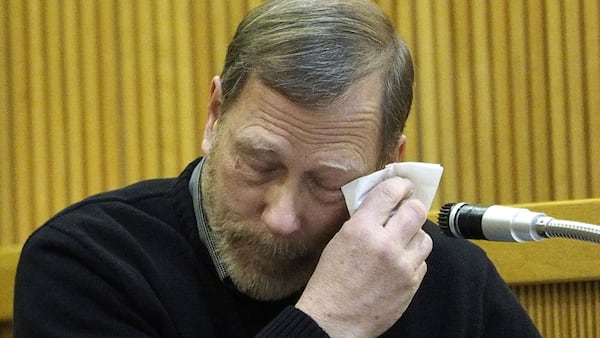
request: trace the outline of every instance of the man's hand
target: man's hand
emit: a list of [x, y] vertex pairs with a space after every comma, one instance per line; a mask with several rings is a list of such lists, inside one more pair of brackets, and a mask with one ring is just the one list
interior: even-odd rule
[[[432, 248], [432, 240], [421, 228], [425, 221], [427, 212], [424, 205], [418, 200], [411, 198], [414, 190], [413, 185], [409, 180], [395, 177], [378, 184], [369, 194], [355, 213], [341, 228], [324, 250], [314, 273], [296, 307], [308, 314], [332, 337], [371, 337], [380, 335], [392, 326], [401, 316], [407, 308], [420, 285], [427, 269], [425, 261]], [[390, 216], [395, 208], [395, 213]]]

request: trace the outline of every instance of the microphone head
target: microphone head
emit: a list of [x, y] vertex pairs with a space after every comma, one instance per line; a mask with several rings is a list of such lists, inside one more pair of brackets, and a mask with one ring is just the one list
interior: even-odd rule
[[450, 228], [450, 216], [452, 209], [457, 203], [445, 203], [441, 208], [438, 214], [438, 223], [439, 227], [444, 234], [451, 237], [455, 237]]
[[537, 230], [538, 224], [538, 219], [546, 215], [541, 213], [532, 212], [526, 209], [495, 205], [489, 206], [485, 206], [461, 202], [459, 203], [446, 203], [440, 210], [438, 214], [438, 223], [439, 227], [444, 234], [451, 237], [467, 239], [501, 241], [514, 241], [518, 242], [534, 240], [540, 240], [545, 236]]

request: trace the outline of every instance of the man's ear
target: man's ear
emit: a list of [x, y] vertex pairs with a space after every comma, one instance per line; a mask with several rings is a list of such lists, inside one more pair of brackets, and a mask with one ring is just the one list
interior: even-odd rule
[[398, 140], [397, 144], [393, 151], [389, 152], [387, 156], [386, 165], [391, 163], [398, 162], [402, 161], [403, 158], [405, 153], [405, 148], [407, 140], [407, 138], [405, 135], [401, 135]]
[[219, 76], [215, 76], [211, 81], [210, 95], [208, 105], [208, 113], [201, 148], [204, 154], [208, 154], [215, 136], [219, 118], [221, 113], [222, 97], [221, 80]]

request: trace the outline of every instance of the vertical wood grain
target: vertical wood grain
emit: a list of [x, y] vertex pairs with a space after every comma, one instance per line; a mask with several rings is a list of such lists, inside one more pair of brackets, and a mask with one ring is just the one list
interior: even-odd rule
[[497, 186], [496, 203], [508, 203], [512, 199], [516, 187], [515, 178], [515, 159], [513, 155], [514, 140], [512, 136], [512, 116], [510, 112], [511, 93], [508, 75], [510, 71], [510, 40], [508, 35], [507, 18], [507, 1], [492, 1], [490, 5], [490, 35], [492, 65], [492, 86], [487, 89], [492, 91], [493, 105], [494, 143], [494, 148], [492, 156], [496, 157], [495, 179], [503, 183]]
[[526, 30], [526, 3], [519, 1], [507, 1], [507, 27], [509, 56], [510, 64], [507, 75], [507, 83], [510, 87], [510, 106], [509, 110], [512, 114], [512, 120], [507, 133], [512, 140], [510, 165], [514, 171], [513, 180], [516, 188], [513, 193], [515, 198], [523, 201], [532, 200], [533, 194], [533, 183], [531, 177], [533, 171], [531, 157], [532, 144], [531, 139], [531, 129], [529, 117], [530, 113], [528, 107], [527, 75], [529, 67], [526, 53], [528, 44]]
[[[177, 171], [178, 167], [177, 162], [178, 157], [177, 152], [177, 127], [176, 120], [179, 118], [175, 100], [176, 98], [175, 67], [175, 46], [174, 42], [176, 38], [173, 33], [174, 20], [172, 3], [164, 1], [156, 1], [156, 22], [154, 26], [156, 30], [157, 50], [157, 86], [156, 91], [158, 94], [157, 131], [160, 135], [160, 147], [158, 150], [160, 157], [157, 164], [160, 169], [159, 176], [164, 176]], [[185, 20], [184, 16], [181, 20]]]
[[[66, 116], [65, 111], [65, 75], [63, 71], [62, 63], [64, 58], [62, 33], [62, 14], [61, 1], [47, 1], [45, 8], [45, 34], [44, 39], [46, 54], [45, 64], [47, 79], [46, 84], [47, 98], [47, 105], [44, 111], [48, 118], [48, 144], [50, 161], [45, 166], [51, 187], [49, 195], [51, 214], [56, 213], [66, 205], [69, 199], [68, 184], [69, 177], [68, 172], [68, 155], [66, 150], [68, 131], [65, 127]], [[30, 226], [40, 225], [38, 223]]]
[[11, 105], [10, 109], [16, 113], [11, 115], [11, 126], [10, 135], [12, 142], [11, 154], [14, 159], [7, 161], [13, 168], [13, 175], [12, 180], [15, 188], [12, 193], [13, 203], [8, 204], [8, 208], [13, 208], [15, 215], [15, 226], [16, 239], [20, 241], [29, 234], [34, 223], [35, 210], [31, 203], [33, 195], [32, 181], [31, 134], [31, 120], [29, 83], [27, 75], [29, 71], [27, 22], [26, 3], [19, 1], [9, 1], [7, 21], [8, 27], [8, 38], [9, 66], [6, 75], [9, 80], [10, 96], [9, 101]]
[[12, 114], [7, 113], [11, 110], [11, 86], [10, 75], [8, 14], [8, 4], [4, 1], [0, 1], [0, 50], [7, 51], [4, 53], [0, 52], [0, 74], [5, 74], [5, 76], [0, 76], [0, 245], [7, 245], [16, 242], [16, 227], [14, 207], [14, 191], [15, 187], [13, 183], [14, 177], [14, 165], [12, 129]]
[[28, 29], [28, 50], [30, 55], [28, 73], [23, 75], [27, 76], [29, 85], [30, 121], [31, 125], [30, 138], [30, 147], [29, 151], [32, 159], [32, 169], [30, 182], [32, 193], [30, 204], [35, 206], [33, 213], [33, 223], [41, 224], [50, 212], [49, 198], [50, 192], [49, 185], [50, 181], [47, 176], [47, 166], [49, 162], [48, 149], [48, 114], [46, 110], [47, 102], [45, 65], [46, 53], [43, 42], [44, 22], [41, 17], [44, 10], [42, 2], [28, 2], [27, 7], [27, 17], [26, 25]]
[[[415, 6], [414, 2], [405, 2], [400, 7], [395, 1], [391, 1], [391, 5], [389, 6], [390, 16], [394, 18], [395, 27], [399, 34], [406, 43], [411, 52], [412, 59], [415, 59], [416, 39], [416, 29]], [[413, 103], [411, 111], [409, 115], [409, 122], [405, 127], [405, 134], [407, 138], [406, 154], [404, 160], [414, 161], [422, 157], [422, 153], [419, 144], [420, 133], [418, 127], [420, 124], [420, 107], [414, 103], [415, 99]]]
[[118, 52], [119, 65], [117, 70], [119, 74], [117, 91], [123, 128], [120, 132], [123, 142], [121, 146], [123, 156], [121, 169], [124, 182], [132, 182], [143, 178], [142, 167], [144, 163], [140, 152], [141, 144], [141, 138], [140, 99], [138, 94], [139, 72], [139, 60], [136, 53], [136, 30], [137, 24], [135, 0], [120, 0], [118, 3], [116, 25], [119, 38], [115, 47]]
[[66, 141], [65, 153], [67, 157], [67, 187], [68, 201], [74, 201], [87, 193], [87, 186], [84, 163], [85, 158], [84, 135], [84, 113], [87, 107], [82, 106], [83, 97], [81, 81], [82, 75], [81, 68], [79, 27], [80, 10], [77, 2], [72, 0], [63, 2], [61, 9], [61, 19], [62, 25], [61, 29], [63, 45], [63, 53], [61, 70], [64, 74], [65, 102], [64, 112], [65, 116], [64, 126], [66, 133]]
[[564, 8], [565, 4], [559, 1], [548, 1], [545, 7], [546, 11], [546, 43], [548, 47], [548, 57], [546, 61], [548, 69], [548, 82], [546, 85], [548, 91], [549, 101], [550, 129], [548, 132], [550, 145], [552, 149], [552, 156], [549, 165], [552, 171], [553, 178], [553, 198], [557, 198], [557, 196], [564, 196], [564, 199], [569, 199], [571, 195], [569, 190], [571, 185], [568, 167], [569, 160], [568, 153], [565, 149], [568, 149], [568, 117], [566, 109], [566, 98], [567, 94], [566, 90], [565, 73], [566, 65], [565, 48], [564, 25], [562, 14], [566, 9]]
[[556, 284], [526, 285], [512, 286], [513, 291], [532, 319], [544, 337], [597, 337], [600, 330], [598, 318], [600, 317], [600, 281], [590, 281], [588, 282], [576, 282]]
[[159, 162], [160, 157], [161, 135], [159, 131], [159, 95], [157, 79], [158, 75], [156, 70], [157, 64], [157, 46], [158, 42], [156, 34], [157, 27], [156, 12], [157, 1], [149, 0], [142, 1], [136, 1], [136, 17], [137, 21], [136, 32], [136, 56], [139, 60], [138, 67], [138, 82], [136, 86], [138, 89], [139, 105], [140, 148], [136, 150], [141, 154], [142, 168], [142, 177], [156, 177], [160, 175], [161, 169]]
[[85, 194], [98, 193], [104, 186], [104, 174], [102, 162], [107, 160], [102, 158], [102, 135], [101, 112], [99, 92], [99, 58], [100, 52], [98, 48], [97, 2], [80, 1], [80, 16], [77, 20], [78, 24], [77, 30], [79, 42], [78, 51], [78, 57], [82, 66], [80, 84], [82, 91], [83, 153], [84, 180], [87, 184]]
[[552, 185], [551, 155], [553, 150], [550, 144], [550, 126], [549, 97], [546, 89], [548, 81], [548, 69], [544, 61], [547, 51], [544, 10], [546, 0], [532, 0], [526, 2], [527, 20], [527, 60], [528, 68], [527, 72], [528, 100], [527, 105], [529, 112], [529, 118], [531, 122], [531, 142], [532, 148], [528, 149], [533, 163], [533, 168], [535, 175], [529, 175], [534, 187], [533, 192], [533, 200], [540, 201], [551, 200], [553, 192]]
[[97, 2], [98, 45], [99, 99], [100, 115], [99, 120], [100, 144], [102, 151], [101, 169], [104, 180], [102, 189], [115, 189], [125, 183], [122, 177], [122, 146], [123, 142], [122, 135], [123, 125], [120, 111], [119, 92], [119, 78], [118, 67], [119, 59], [117, 41], [119, 37], [117, 33], [118, 26], [117, 21], [117, 1], [111, 0]]
[[[207, 5], [210, 17], [209, 20], [212, 24], [210, 26], [209, 45], [210, 51], [213, 55], [212, 60], [211, 67], [217, 75], [222, 68], [226, 51], [230, 28], [231, 23], [227, 14], [228, 2], [222, 1], [210, 1]], [[236, 4], [240, 5], [241, 1], [237, 1]]]
[[[192, 38], [193, 17], [191, 10], [192, 5], [188, 2], [179, 1], [173, 3], [174, 26], [173, 30], [174, 38], [174, 49], [175, 53], [174, 58], [176, 92], [175, 99], [175, 111], [177, 115], [173, 122], [175, 125], [174, 129], [176, 140], [177, 158], [174, 162], [176, 172], [180, 170], [187, 161], [197, 156], [200, 150], [198, 141], [195, 136], [201, 133], [201, 127], [198, 123], [198, 118], [194, 99], [195, 95], [194, 88], [193, 59], [193, 54], [192, 49], [195, 42]], [[202, 82], [208, 82], [208, 79]]]
[[586, 137], [585, 132], [586, 126], [584, 110], [584, 96], [580, 94], [585, 92], [583, 79], [584, 65], [583, 31], [581, 1], [571, 1], [563, 12], [564, 18], [565, 54], [565, 80], [567, 93], [566, 101], [568, 144], [565, 150], [568, 154], [568, 169], [571, 184], [570, 193], [571, 198], [577, 199], [588, 195], [589, 186], [584, 178], [588, 176], [586, 163], [588, 160], [586, 156]]
[[476, 182], [489, 182], [490, 178], [495, 176], [498, 159], [495, 155], [494, 145], [496, 136], [494, 125], [494, 119], [495, 111], [493, 103], [492, 82], [492, 56], [490, 34], [490, 7], [489, 2], [481, 1], [472, 2], [471, 15], [468, 20], [472, 21], [472, 31], [469, 37], [469, 43], [473, 51], [473, 63], [470, 68], [465, 70], [471, 73], [473, 80], [473, 93], [474, 125], [476, 141], [474, 154], [477, 171], [476, 180], [466, 183], [476, 187], [480, 198], [477, 202], [488, 204], [498, 203], [497, 197], [498, 191], [497, 184], [487, 184], [483, 187]]
[[[434, 35], [435, 27], [432, 13], [433, 9], [433, 4], [427, 1], [415, 2], [414, 12], [415, 14], [415, 41], [413, 54], [416, 68], [415, 73], [416, 82], [420, 84], [415, 87], [415, 105], [419, 106], [420, 119], [417, 127], [418, 133], [418, 138], [414, 141], [416, 146], [420, 147], [421, 156], [421, 160], [434, 162], [440, 160], [439, 147], [439, 138], [438, 133], [432, 131], [439, 131], [438, 125], [439, 121], [437, 115], [438, 99], [436, 81], [434, 73], [430, 72], [428, 67], [435, 65], [435, 42]], [[444, 191], [440, 191], [442, 197]], [[442, 185], [446, 184], [442, 181]]]
[[584, 129], [587, 135], [586, 139], [587, 149], [585, 156], [587, 160], [588, 175], [585, 179], [579, 178], [577, 179], [585, 181], [589, 188], [589, 195], [594, 196], [600, 196], [600, 157], [600, 114], [598, 113], [600, 109], [600, 95], [596, 95], [600, 92], [600, 61], [600, 19], [600, 2], [591, 0], [589, 1], [582, 1], [582, 16], [581, 23], [583, 27], [584, 52], [582, 56], [585, 63], [584, 65], [583, 80], [585, 84], [582, 95], [584, 99], [586, 128]]
[[[480, 201], [479, 193], [481, 189], [474, 183], [474, 178], [478, 176], [476, 152], [476, 136], [477, 130], [475, 125], [476, 115], [474, 108], [474, 86], [472, 72], [473, 59], [472, 52], [472, 36], [474, 29], [471, 19], [471, 4], [461, 1], [454, 1], [451, 10], [452, 16], [453, 38], [451, 47], [454, 52], [453, 58], [447, 61], [454, 70], [455, 90], [449, 94], [456, 97], [454, 106], [456, 123], [453, 131], [456, 135], [455, 150], [456, 168], [462, 168], [457, 173], [457, 180], [456, 195], [451, 199], [456, 200]], [[452, 116], [448, 116], [440, 110], [440, 120], [452, 119]]]
[[[457, 133], [459, 116], [465, 112], [458, 111], [457, 98], [454, 94], [458, 88], [456, 79], [459, 75], [454, 68], [454, 41], [453, 37], [455, 32], [452, 26], [452, 14], [450, 2], [449, 1], [432, 2], [431, 10], [436, 20], [432, 22], [432, 31], [430, 32], [432, 40], [433, 60], [435, 67], [440, 70], [431, 80], [435, 88], [436, 96], [429, 120], [428, 127], [421, 131], [423, 141], [429, 139], [432, 135], [426, 131], [438, 129], [439, 137], [431, 138], [435, 142], [430, 144], [435, 155], [439, 157], [439, 161], [446, 166], [453, 168], [457, 168], [460, 158], [460, 134]], [[446, 200], [457, 200], [460, 194], [461, 178], [456, 171], [446, 171], [442, 186], [445, 193], [440, 197]], [[428, 94], [422, 93], [423, 100], [429, 100]]]

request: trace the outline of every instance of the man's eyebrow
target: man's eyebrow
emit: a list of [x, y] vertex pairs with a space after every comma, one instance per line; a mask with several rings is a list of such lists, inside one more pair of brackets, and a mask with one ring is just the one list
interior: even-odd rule
[[348, 173], [357, 176], [361, 175], [362, 171], [360, 166], [352, 161], [348, 160], [344, 161], [323, 160], [318, 163], [318, 167], [339, 172]]
[[[251, 155], [269, 155], [276, 156], [279, 152], [279, 148], [276, 144], [265, 139], [245, 136], [240, 136], [234, 140], [234, 146], [237, 151]], [[337, 160], [329, 159], [321, 159], [316, 165], [315, 169], [323, 169], [340, 173], [346, 173], [356, 177], [361, 176], [364, 174], [363, 166], [359, 163], [350, 159]]]
[[240, 137], [235, 139], [234, 143], [234, 147], [239, 151], [254, 154], [277, 153], [278, 148], [275, 144], [271, 143], [259, 138], [244, 137]]

